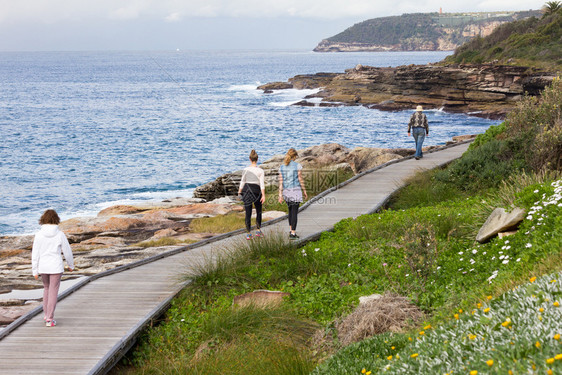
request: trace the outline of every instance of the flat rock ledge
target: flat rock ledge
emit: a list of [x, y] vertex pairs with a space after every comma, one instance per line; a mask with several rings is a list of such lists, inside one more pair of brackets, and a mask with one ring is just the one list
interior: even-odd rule
[[[359, 65], [342, 73], [321, 73], [295, 76], [287, 81], [270, 83], [257, 87], [267, 93], [284, 89], [321, 89], [318, 93], [311, 95], [295, 105], [308, 106], [322, 106], [361, 105], [379, 110], [394, 111], [412, 109], [419, 105], [432, 109], [442, 109], [447, 112], [464, 113], [475, 116], [497, 119], [504, 118], [516, 105], [525, 94], [538, 95], [555, 78], [556, 74], [527, 67], [491, 64], [438, 66], [433, 64], [382, 68]], [[320, 104], [308, 99], [321, 98]]]

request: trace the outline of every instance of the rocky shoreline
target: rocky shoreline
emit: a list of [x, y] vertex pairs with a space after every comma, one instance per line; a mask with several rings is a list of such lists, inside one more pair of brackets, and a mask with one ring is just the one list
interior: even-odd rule
[[[75, 258], [75, 272], [64, 274], [63, 281], [92, 275], [146, 258], [166, 251], [211, 237], [219, 233], [207, 233], [195, 232], [190, 225], [194, 219], [240, 212], [244, 209], [235, 197], [242, 172], [239, 170], [222, 176], [196, 189], [193, 198], [180, 197], [160, 202], [149, 202], [142, 204], [113, 206], [101, 211], [94, 217], [78, 217], [63, 221], [60, 225], [70, 242]], [[8, 324], [39, 304], [38, 299], [21, 298], [11, 299], [1, 297], [14, 290], [42, 289], [42, 284], [31, 276], [31, 251], [33, 235], [25, 236], [0, 236], [0, 326]], [[306, 173], [322, 170], [340, 171], [353, 175], [393, 160], [413, 155], [414, 149], [395, 149], [358, 147], [353, 149], [337, 144], [325, 144], [299, 150], [298, 162], [302, 164]], [[285, 155], [277, 155], [259, 165], [266, 171], [266, 186], [276, 187], [278, 169]], [[264, 212], [264, 220], [274, 219], [285, 214], [278, 211]], [[453, 137], [453, 143], [468, 139], [474, 136]], [[425, 147], [426, 152], [438, 146]]]
[[524, 95], [538, 95], [557, 76], [553, 73], [526, 67], [492, 64], [443, 66], [434, 64], [382, 68], [359, 65], [342, 73], [321, 73], [295, 76], [286, 82], [274, 82], [257, 87], [266, 93], [286, 89], [321, 89], [318, 93], [309, 96], [295, 105], [314, 106], [319, 104], [309, 99], [322, 98], [320, 106], [361, 105], [371, 108], [388, 111], [411, 109], [418, 105], [433, 109], [442, 109], [447, 112], [462, 113], [492, 119], [502, 119], [513, 109]]

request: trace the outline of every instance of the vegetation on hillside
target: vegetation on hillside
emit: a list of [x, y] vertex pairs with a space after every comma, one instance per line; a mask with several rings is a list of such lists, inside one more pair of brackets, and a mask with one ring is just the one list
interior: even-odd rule
[[490, 35], [484, 38], [477, 37], [457, 49], [453, 55], [445, 59], [445, 63], [482, 63], [496, 60], [502, 63], [510, 63], [527, 66], [532, 66], [555, 70], [562, 70], [562, 10], [560, 6], [560, 2], [552, 1], [545, 6], [545, 12], [542, 18], [532, 17], [528, 19], [512, 22], [501, 25]]
[[327, 39], [327, 41], [337, 43], [359, 43], [368, 45], [387, 46], [393, 46], [400, 45], [402, 50], [417, 50], [424, 45], [433, 44], [436, 49], [439, 44], [439, 39], [445, 39], [451, 43], [458, 45], [468, 41], [471, 37], [463, 35], [464, 30], [468, 25], [478, 26], [492, 21], [509, 22], [514, 19], [526, 18], [537, 13], [534, 10], [524, 12], [518, 12], [512, 15], [500, 14], [496, 15], [482, 14], [452, 14], [426, 13], [404, 14], [400, 16], [393, 16], [370, 19], [356, 24], [340, 33]]
[[[441, 374], [446, 373], [554, 373], [562, 371], [562, 260], [562, 109], [562, 82], [557, 78], [540, 98], [526, 98], [504, 123], [480, 136], [463, 157], [443, 170], [419, 174], [412, 185], [405, 189], [386, 211], [343, 221], [318, 241], [296, 248], [277, 235], [232, 247], [214, 263], [203, 263], [197, 275], [184, 275], [194, 281], [173, 303], [164, 320], [144, 334], [137, 347], [114, 373], [157, 374], [308, 374], [325, 375], [399, 373]], [[425, 314], [422, 322], [417, 313], [401, 325], [381, 319], [353, 325], [359, 329], [350, 336], [362, 341], [348, 345], [342, 332], [349, 315], [358, 306], [358, 297], [375, 293], [383, 294], [384, 298], [407, 298], [411, 309]], [[514, 206], [525, 208], [528, 214], [515, 235], [483, 244], [475, 243], [474, 236], [493, 208], [503, 207], [509, 210]], [[263, 309], [233, 307], [233, 297], [258, 289], [280, 290], [290, 294], [281, 308]], [[386, 315], [399, 315], [390, 311]]]
[[420, 13], [416, 14], [405, 14], [401, 16], [395, 16], [371, 19], [357, 24], [330, 38], [328, 40], [334, 42], [361, 43], [379, 45], [393, 45], [401, 43], [409, 38], [415, 37], [433, 41], [440, 37], [441, 33], [437, 29], [432, 17], [438, 14], [426, 13]]

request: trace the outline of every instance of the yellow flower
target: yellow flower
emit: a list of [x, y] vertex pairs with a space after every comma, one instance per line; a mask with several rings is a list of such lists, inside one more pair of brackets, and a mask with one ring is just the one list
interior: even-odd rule
[[548, 358], [546, 361], [547, 364], [553, 364], [555, 361], [555, 359], [553, 358]]
[[556, 334], [552, 337], [556, 340], [560, 340], [560, 334]]
[[508, 370], [508, 375], [513, 375], [513, 374], [512, 370]]
[[536, 277], [532, 277], [531, 276], [530, 281], [532, 284], [535, 280], [536, 282]]
[[541, 345], [539, 341], [538, 340], [535, 344], [536, 347], [539, 348], [541, 347]]
[[365, 375], [371, 375], [371, 371], [368, 371], [368, 373], [367, 371]]
[[419, 334], [420, 335], [424, 335], [425, 332], [424, 331], [420, 331]]
[[408, 339], [410, 342], [414, 340], [410, 337], [408, 337]]
[[510, 323], [509, 321], [504, 321], [502, 324], [503, 327], [508, 327]]
[[415, 358], [418, 357], [419, 354], [417, 353], [415, 353], [411, 355], [411, 358]]
[[487, 299], [490, 300], [493, 298], [490, 294], [488, 297], [487, 295]]
[[395, 350], [395, 346], [392, 346], [391, 349], [394, 350]]
[[562, 358], [562, 354], [557, 354], [554, 358], [557, 360], [561, 360]]
[[553, 373], [551, 369], [548, 369], [547, 372], [548, 375], [553, 375]]
[[559, 307], [560, 305], [561, 304], [557, 301], [556, 301], [552, 304], [556, 307]]
[[550, 283], [554, 283], [558, 280], [554, 279], [550, 281], [552, 282]]
[[367, 370], [364, 368], [363, 368], [361, 372], [363, 374], [365, 374]]
[[478, 373], [479, 372], [475, 370], [471, 370], [473, 371], [470, 371], [470, 375], [477, 375]]
[[544, 312], [544, 308], [540, 307], [542, 308], [539, 308], [539, 310], [541, 313]]
[[464, 311], [461, 309], [459, 309], [459, 313], [462, 313]]
[[486, 308], [482, 311], [484, 311], [484, 313], [488, 313], [490, 310], [490, 308]]
[[476, 339], [476, 335], [472, 334], [468, 336], [470, 340], [472, 340]]
[[477, 307], [479, 310], [482, 306], [482, 304], [481, 303], [477, 303]]
[[427, 330], [432, 328], [431, 325], [428, 325], [424, 327], [424, 330]]
[[388, 355], [387, 360], [392, 360], [393, 356], [391, 356], [393, 355], [389, 356]]
[[538, 317], [539, 321], [542, 321], [542, 316], [540, 316]]
[[458, 314], [454, 314], [454, 318], [458, 320], [459, 319], [459, 315]]
[[489, 366], [492, 366], [494, 363], [495, 362], [491, 359], [487, 361], [486, 360], [486, 364]]

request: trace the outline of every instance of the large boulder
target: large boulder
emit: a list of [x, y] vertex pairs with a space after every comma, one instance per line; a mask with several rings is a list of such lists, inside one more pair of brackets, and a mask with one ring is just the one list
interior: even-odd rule
[[498, 233], [508, 231], [517, 227], [524, 218], [525, 216], [525, 210], [519, 208], [515, 208], [509, 213], [502, 208], [496, 208], [491, 214], [479, 231], [476, 237], [476, 241], [483, 243], [487, 241]]
[[377, 148], [357, 147], [350, 152], [347, 157], [347, 161], [355, 173], [360, 173], [362, 172], [396, 159], [400, 159], [407, 155], [411, 155], [415, 152], [410, 149], [393, 149]]
[[34, 238], [34, 235], [26, 235], [24, 236], [4, 236], [0, 237], [0, 250], [7, 250], [26, 249], [31, 250]]

